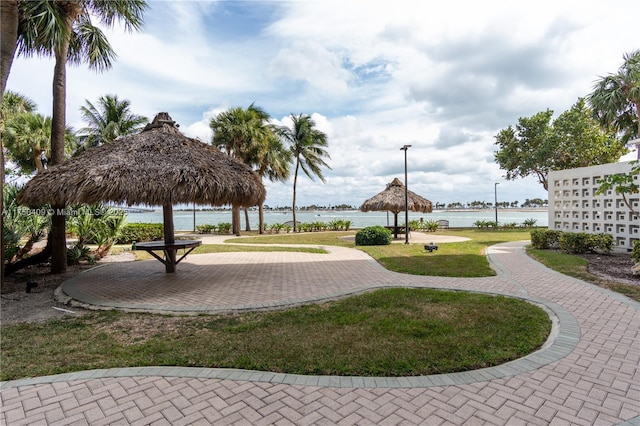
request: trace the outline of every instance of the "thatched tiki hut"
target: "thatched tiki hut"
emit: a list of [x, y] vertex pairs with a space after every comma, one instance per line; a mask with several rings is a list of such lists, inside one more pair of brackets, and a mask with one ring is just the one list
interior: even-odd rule
[[[216, 206], [231, 205], [240, 207], [257, 205], [265, 199], [266, 192], [259, 176], [248, 166], [223, 153], [217, 148], [181, 134], [168, 113], [159, 113], [149, 125], [141, 132], [86, 151], [62, 164], [54, 166], [34, 177], [23, 189], [17, 198], [19, 203], [34, 206], [46, 204], [65, 205], [80, 203], [112, 202], [131, 205], [163, 206], [164, 232], [165, 243], [175, 243], [172, 209], [174, 204], [187, 203]], [[175, 262], [175, 249], [172, 255]]]
[[[394, 238], [397, 238], [398, 230], [398, 213], [405, 211], [405, 186], [397, 177], [392, 182], [387, 185], [386, 189], [373, 197], [365, 201], [359, 209], [364, 212], [373, 211], [388, 211], [394, 213]], [[426, 213], [432, 212], [432, 202], [418, 195], [411, 191], [407, 191], [408, 201], [408, 210]], [[409, 224], [405, 224], [408, 228]]]

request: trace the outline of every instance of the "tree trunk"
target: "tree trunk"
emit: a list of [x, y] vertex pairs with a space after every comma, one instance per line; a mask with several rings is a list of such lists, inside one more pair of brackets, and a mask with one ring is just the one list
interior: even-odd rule
[[[53, 96], [51, 142], [51, 165], [64, 163], [64, 149], [66, 121], [66, 63], [68, 55], [70, 33], [74, 16], [66, 15], [66, 20], [69, 36], [61, 42], [55, 53], [55, 64], [52, 91]], [[66, 271], [66, 245], [64, 205], [59, 206], [52, 206], [54, 210], [50, 235], [52, 255], [51, 264], [51, 273], [58, 273]]]
[[239, 236], [241, 235], [240, 230], [240, 207], [238, 206], [232, 206], [232, 231], [234, 235]]
[[231, 208], [231, 222], [232, 226], [231, 230], [232, 234], [236, 234], [238, 230], [238, 226], [236, 222], [236, 215], [235, 213], [236, 207], [232, 205]]
[[42, 239], [42, 235], [39, 235], [35, 237], [32, 236], [26, 241], [24, 246], [18, 250], [17, 254], [15, 256], [15, 260], [19, 260], [21, 259], [32, 250], [34, 244]]
[[6, 85], [14, 57], [16, 48], [18, 33], [18, 25], [19, 19], [18, 0], [2, 0], [0, 3], [0, 75], [1, 93], [4, 93]]
[[264, 234], [264, 210], [262, 201], [259, 205], [259, 234]]
[[296, 209], [296, 192], [297, 180], [299, 168], [299, 159], [296, 163], [296, 167], [294, 176], [293, 189], [293, 201], [292, 205], [293, 223], [293, 232], [295, 233], [297, 230]]
[[244, 207], [245, 221], [245, 231], [249, 232], [251, 230], [248, 207]]
[[[18, 33], [18, 23], [19, 17], [17, 0], [4, 0], [0, 2], [0, 105], [2, 102], [3, 96], [15, 53]], [[0, 215], [0, 293], [7, 289], [4, 278], [5, 272], [4, 235], [3, 228], [4, 224], [3, 215]], [[1, 187], [4, 188], [5, 177], [4, 156], [4, 145], [2, 141], [0, 144], [0, 159], [1, 163], [0, 170]], [[3, 193], [0, 191], [0, 210], [4, 210], [4, 204]], [[0, 118], [4, 121], [4, 117]]]
[[27, 267], [33, 265], [44, 263], [48, 261], [51, 254], [51, 244], [50, 240], [47, 240], [47, 244], [44, 249], [40, 252], [36, 254], [20, 260], [16, 262], [11, 264], [7, 264], [5, 272], [7, 276], [16, 271]]
[[44, 171], [44, 165], [41, 159], [40, 152], [39, 150], [36, 155], [35, 153], [34, 156], [34, 162], [36, 167], [37, 173], [42, 173], [40, 172]]

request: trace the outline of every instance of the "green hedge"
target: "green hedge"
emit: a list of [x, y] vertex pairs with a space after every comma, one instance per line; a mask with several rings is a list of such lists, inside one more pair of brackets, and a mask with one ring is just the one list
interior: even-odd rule
[[392, 235], [391, 231], [381, 226], [373, 226], [369, 227], [366, 227], [356, 233], [355, 240], [355, 245], [358, 246], [385, 245], [391, 244], [392, 239]]
[[598, 234], [591, 234], [583, 232], [577, 233], [552, 230], [532, 230], [531, 235], [532, 248], [537, 249], [560, 249], [566, 252], [574, 254], [581, 254], [594, 252], [609, 253], [613, 252], [614, 240], [611, 235], [602, 233]]
[[590, 234], [582, 232], [578, 233], [565, 232], [560, 235], [559, 244], [561, 249], [566, 252], [576, 254], [581, 254], [595, 252], [610, 253], [613, 249], [613, 236], [606, 234]]
[[531, 231], [531, 240], [533, 248], [542, 250], [547, 249], [554, 249], [559, 248], [559, 238], [562, 231], [540, 229]]
[[164, 236], [164, 229], [163, 224], [153, 223], [132, 223], [124, 226], [116, 242], [118, 244], [131, 244], [134, 242], [162, 240]]
[[208, 224], [204, 224], [196, 226], [196, 232], [199, 234], [211, 234], [211, 233], [216, 231], [217, 227], [216, 225]]

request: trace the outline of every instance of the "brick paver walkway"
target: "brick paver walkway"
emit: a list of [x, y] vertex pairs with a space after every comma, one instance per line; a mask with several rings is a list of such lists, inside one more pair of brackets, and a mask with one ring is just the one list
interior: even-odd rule
[[418, 286], [475, 290], [525, 298], [546, 307], [555, 322], [553, 337], [540, 352], [503, 366], [466, 373], [406, 378], [321, 377], [220, 369], [155, 367], [88, 371], [1, 383], [1, 422], [8, 425], [61, 424], [120, 425], [328, 424], [523, 425], [640, 425], [640, 315], [640, 305], [626, 298], [544, 268], [523, 254], [523, 243], [507, 243], [491, 247], [488, 256], [498, 273], [497, 277], [468, 279], [412, 276], [388, 272], [358, 250], [330, 247], [330, 254], [286, 253], [227, 253], [191, 256], [178, 266], [177, 274], [166, 274], [158, 261], [110, 264], [88, 271], [65, 283], [64, 291], [76, 300], [101, 306], [160, 311], [218, 311], [276, 307], [338, 297], [376, 287], [395, 286]]

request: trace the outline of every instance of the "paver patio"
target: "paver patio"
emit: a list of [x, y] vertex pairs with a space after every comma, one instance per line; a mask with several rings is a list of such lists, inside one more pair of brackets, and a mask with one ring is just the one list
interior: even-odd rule
[[7, 425], [60, 424], [121, 425], [203, 424], [308, 424], [555, 425], [640, 425], [640, 325], [639, 304], [624, 297], [552, 271], [529, 259], [523, 251], [524, 242], [499, 244], [489, 249], [488, 257], [498, 272], [497, 277], [469, 279], [413, 276], [388, 272], [359, 250], [329, 246], [330, 254], [288, 253], [225, 253], [190, 256], [178, 266], [177, 274], [166, 274], [158, 261], [108, 264], [81, 274], [64, 284], [64, 291], [74, 299], [94, 305], [166, 312], [198, 312], [279, 307], [339, 297], [377, 287], [410, 286], [474, 290], [522, 297], [545, 306], [556, 323], [552, 339], [540, 352], [503, 366], [465, 373], [407, 378], [320, 377], [220, 369], [163, 367], [98, 370], [2, 382], [0, 422]]

